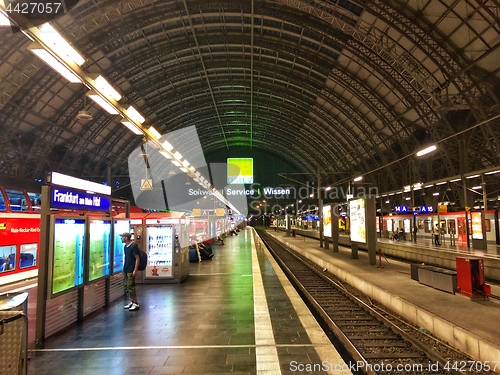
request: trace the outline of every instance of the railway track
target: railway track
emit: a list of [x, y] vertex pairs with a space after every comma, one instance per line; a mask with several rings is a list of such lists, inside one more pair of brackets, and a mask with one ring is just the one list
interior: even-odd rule
[[282, 244], [264, 231], [258, 231], [259, 236], [290, 280], [321, 318], [352, 357], [355, 364], [350, 367], [366, 374], [445, 374], [494, 374], [494, 372], [434, 337], [376, 303], [356, 289], [340, 281], [317, 265]]

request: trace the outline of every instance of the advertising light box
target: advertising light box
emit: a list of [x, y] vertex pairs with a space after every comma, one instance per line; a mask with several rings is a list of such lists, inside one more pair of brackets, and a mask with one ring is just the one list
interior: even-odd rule
[[329, 205], [325, 205], [327, 206], [323, 206], [323, 233], [325, 237], [332, 237], [332, 217], [331, 206]]
[[471, 212], [471, 220], [472, 238], [482, 240], [483, 238], [483, 234], [482, 221], [481, 212]]
[[124, 257], [124, 245], [121, 240], [121, 234], [130, 232], [130, 225], [131, 225], [129, 220], [115, 220], [114, 222], [113, 251], [113, 273], [118, 273], [123, 271]]
[[110, 274], [111, 244], [111, 220], [91, 219], [89, 226], [89, 264], [88, 268], [89, 276], [89, 281], [92, 281], [101, 278]]
[[56, 218], [52, 218], [53, 223], [52, 256], [52, 278], [52, 295], [67, 291], [84, 284], [84, 260], [85, 230], [86, 226], [85, 219], [79, 218]]
[[351, 235], [351, 241], [363, 243], [366, 243], [366, 220], [365, 199], [357, 199], [349, 201], [350, 209]]
[[253, 184], [253, 158], [227, 158], [227, 184]]

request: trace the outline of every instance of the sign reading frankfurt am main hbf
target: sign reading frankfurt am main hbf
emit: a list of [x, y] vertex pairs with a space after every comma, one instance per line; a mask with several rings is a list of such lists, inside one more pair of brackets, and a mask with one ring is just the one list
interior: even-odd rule
[[52, 187], [51, 194], [50, 207], [60, 209], [81, 210], [104, 211], [110, 211], [111, 205], [111, 199], [110, 197], [94, 194], [87, 193], [83, 191], [74, 190], [60, 187]]

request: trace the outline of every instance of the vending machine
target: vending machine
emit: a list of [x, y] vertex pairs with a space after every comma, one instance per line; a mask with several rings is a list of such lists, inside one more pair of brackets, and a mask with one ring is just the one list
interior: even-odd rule
[[144, 237], [144, 250], [148, 255], [148, 263], [145, 270], [145, 281], [159, 281], [162, 279], [170, 279], [174, 278], [174, 227], [170, 225], [161, 225], [159, 226], [146, 226], [146, 229]]

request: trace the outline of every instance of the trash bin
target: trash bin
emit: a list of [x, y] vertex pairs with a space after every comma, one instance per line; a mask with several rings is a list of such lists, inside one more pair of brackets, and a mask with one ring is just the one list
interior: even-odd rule
[[8, 293], [0, 294], [0, 361], [2, 369], [2, 374], [11, 375], [27, 375], [28, 360], [27, 356], [28, 338], [28, 320], [26, 315], [28, 294], [26, 291], [22, 293]]
[[294, 228], [292, 231], [292, 237], [295, 237], [296, 236], [296, 232]]
[[20, 311], [27, 315], [28, 294], [27, 292], [17, 293], [11, 293], [7, 292], [9, 293], [4, 293], [0, 294], [0, 311]]
[[354, 259], [358, 259], [358, 244], [356, 243], [351, 243], [351, 258]]

